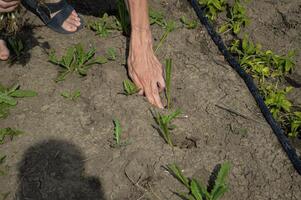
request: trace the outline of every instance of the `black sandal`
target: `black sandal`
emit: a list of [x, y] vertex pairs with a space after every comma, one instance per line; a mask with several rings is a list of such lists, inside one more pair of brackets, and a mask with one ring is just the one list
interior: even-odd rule
[[[78, 28], [77, 26], [77, 31], [73, 32], [65, 30], [65, 29], [61, 27], [64, 22], [70, 15], [74, 10], [74, 8], [67, 3], [66, 0], [62, 0], [56, 3], [40, 3], [36, 0], [22, 0], [22, 2], [23, 6], [39, 17], [47, 27], [48, 27], [54, 31], [63, 34], [71, 34], [77, 32], [83, 28], [84, 27], [84, 23], [83, 19], [79, 16], [81, 24]], [[57, 12], [58, 12], [55, 16], [51, 18], [51, 14]]]

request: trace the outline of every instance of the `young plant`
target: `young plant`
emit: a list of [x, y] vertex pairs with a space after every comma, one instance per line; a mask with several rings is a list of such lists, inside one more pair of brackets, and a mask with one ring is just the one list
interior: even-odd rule
[[301, 112], [294, 112], [293, 115], [290, 120], [290, 125], [291, 129], [289, 135], [290, 137], [294, 137], [301, 136]]
[[176, 111], [170, 114], [166, 115], [162, 115], [159, 113], [157, 113], [153, 114], [155, 121], [158, 127], [156, 127], [160, 134], [164, 139], [167, 144], [171, 146], [173, 146], [172, 138], [171, 137], [171, 132], [169, 132], [173, 130], [177, 127], [176, 126], [171, 124], [174, 119], [179, 115], [181, 114], [181, 112], [180, 110], [176, 110]]
[[156, 48], [155, 47], [155, 51], [156, 53], [163, 44], [166, 40], [169, 34], [175, 30], [176, 28], [176, 22], [171, 20], [167, 21], [164, 27], [164, 32], [160, 38], [159, 42]]
[[22, 55], [24, 51], [25, 48], [22, 40], [16, 36], [13, 36], [8, 38], [8, 45], [10, 49], [14, 56], [13, 55], [13, 59], [19, 59]]
[[225, 10], [226, 3], [225, 0], [199, 0], [200, 5], [204, 7], [205, 8], [206, 16], [212, 21], [213, 21], [217, 18], [218, 14], [219, 13]]
[[190, 29], [195, 29], [197, 26], [197, 21], [195, 20], [190, 20], [188, 19], [184, 16], [183, 15], [180, 19], [180, 20], [184, 26], [185, 28]]
[[120, 147], [125, 146], [130, 143], [127, 141], [122, 142], [121, 140], [122, 130], [121, 125], [119, 120], [115, 119], [113, 120], [114, 126], [114, 141], [115, 143], [111, 146], [114, 147]]
[[108, 48], [106, 52], [106, 56], [108, 60], [113, 61], [115, 61], [117, 57], [116, 55], [117, 53], [116, 54], [116, 49], [112, 47], [110, 48]]
[[241, 28], [246, 26], [250, 21], [247, 15], [246, 16], [246, 11], [245, 7], [241, 4], [241, 0], [235, 0], [234, 5], [234, 6], [230, 8], [230, 14], [228, 22], [220, 27], [219, 32], [222, 33], [226, 32], [227, 31], [232, 30], [234, 34], [238, 34], [241, 30]]
[[167, 104], [167, 108], [170, 109], [171, 107], [171, 79], [172, 63], [172, 59], [166, 59], [165, 74], [166, 72], [166, 94]]
[[58, 59], [54, 52], [50, 52], [49, 60], [50, 62], [63, 68], [63, 70], [59, 72], [59, 73], [58, 77], [54, 80], [57, 82], [65, 80], [66, 76], [71, 73], [76, 72], [80, 75], [82, 76], [86, 76], [87, 75], [87, 71], [92, 65], [99, 64], [104, 64], [108, 62], [107, 58], [103, 57], [94, 58], [96, 52], [96, 48], [92, 48], [85, 52], [81, 44], [76, 45], [68, 48], [66, 54], [60, 59]]
[[6, 88], [0, 85], [0, 118], [4, 118], [8, 115], [10, 107], [14, 107], [17, 105], [18, 101], [17, 99], [19, 98], [32, 97], [37, 96], [37, 93], [33, 91], [29, 90], [22, 90], [21, 91], [19, 83], [10, 88]]
[[292, 103], [287, 99], [287, 95], [292, 89], [292, 87], [287, 87], [283, 89], [278, 89], [277, 87], [269, 85], [265, 88], [264, 88], [263, 92], [265, 100], [265, 103], [269, 108], [272, 114], [275, 119], [281, 120], [280, 115], [281, 112], [287, 112], [287, 113], [291, 111]]
[[69, 99], [73, 101], [76, 101], [81, 95], [81, 91], [79, 90], [77, 90], [73, 92], [68, 92], [66, 91], [62, 93], [61, 92], [61, 96], [67, 99]]
[[6, 158], [8, 156], [3, 155], [5, 156], [1, 155], [0, 156], [0, 176], [4, 176], [6, 173], [6, 171], [7, 170], [3, 169], [4, 168], [3, 165], [5, 164]]
[[119, 23], [121, 26], [124, 34], [128, 36], [130, 35], [130, 18], [125, 0], [117, 0], [118, 16]]
[[135, 94], [139, 92], [139, 88], [137, 88], [137, 87], [131, 80], [127, 79], [123, 81], [124, 93], [127, 97], [128, 96]]
[[106, 13], [104, 13], [104, 15], [97, 20], [89, 24], [89, 28], [97, 33], [95, 34], [103, 38], [110, 36], [108, 35], [114, 31], [122, 31], [122, 29], [121, 25], [116, 17], [110, 16]]
[[4, 143], [5, 138], [8, 137], [11, 139], [9, 140], [13, 140], [13, 138], [19, 135], [24, 133], [25, 132], [16, 129], [8, 128], [3, 128], [1, 129], [0, 130], [0, 145]]
[[150, 25], [152, 25], [156, 24], [160, 26], [160, 27], [164, 27], [166, 24], [166, 22], [164, 18], [164, 14], [162, 12], [151, 9], [149, 9], [149, 13]]
[[228, 184], [226, 183], [226, 179], [229, 173], [230, 169], [230, 164], [227, 162], [223, 164], [220, 167], [219, 171], [217, 173], [216, 178], [212, 187], [212, 189], [208, 187], [206, 187], [202, 184], [196, 179], [193, 178], [191, 179], [184, 176], [181, 169], [175, 164], [171, 164], [167, 166], [168, 171], [182, 184], [189, 190], [189, 193], [179, 193], [178, 195], [182, 198], [186, 200], [217, 200], [221, 198], [228, 190]]

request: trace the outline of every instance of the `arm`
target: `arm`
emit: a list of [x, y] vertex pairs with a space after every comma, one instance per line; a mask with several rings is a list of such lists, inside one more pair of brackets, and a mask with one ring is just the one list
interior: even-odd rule
[[153, 50], [152, 37], [149, 22], [148, 7], [147, 0], [127, 0], [127, 6], [128, 4], [131, 20], [131, 36], [129, 53], [128, 62], [128, 67], [129, 75], [134, 82], [140, 89], [140, 94], [145, 94], [145, 95], [150, 103], [158, 107], [163, 108], [163, 105], [160, 98], [159, 93], [163, 91], [165, 87], [165, 83], [163, 75], [163, 71], [162, 66], [156, 57]]

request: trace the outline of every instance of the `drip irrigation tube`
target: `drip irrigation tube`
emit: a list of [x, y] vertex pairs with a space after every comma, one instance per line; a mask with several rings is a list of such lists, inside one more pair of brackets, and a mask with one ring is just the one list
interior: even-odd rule
[[197, 15], [200, 21], [206, 28], [208, 33], [223, 55], [232, 68], [237, 72], [244, 81], [251, 93], [255, 99], [260, 109], [266, 120], [269, 124], [277, 138], [290, 160], [297, 172], [301, 175], [301, 161], [297, 154], [295, 149], [293, 148], [284, 131], [281, 127], [276, 121], [271, 114], [269, 109], [266, 105], [260, 93], [251, 76], [245, 72], [245, 71], [240, 65], [237, 61], [228, 50], [223, 41], [220, 35], [216, 32], [206, 16], [204, 10], [200, 6], [197, 0], [190, 0], [191, 4]]

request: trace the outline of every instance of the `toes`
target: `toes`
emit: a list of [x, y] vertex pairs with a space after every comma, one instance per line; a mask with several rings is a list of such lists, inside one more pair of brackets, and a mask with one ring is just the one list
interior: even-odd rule
[[75, 26], [75, 25], [70, 23], [67, 21], [65, 21], [62, 26], [65, 30], [71, 32], [75, 32], [77, 30], [77, 26]]
[[66, 20], [66, 22], [76, 27], [79, 27], [81, 24], [81, 22], [71, 18], [70, 18]]

